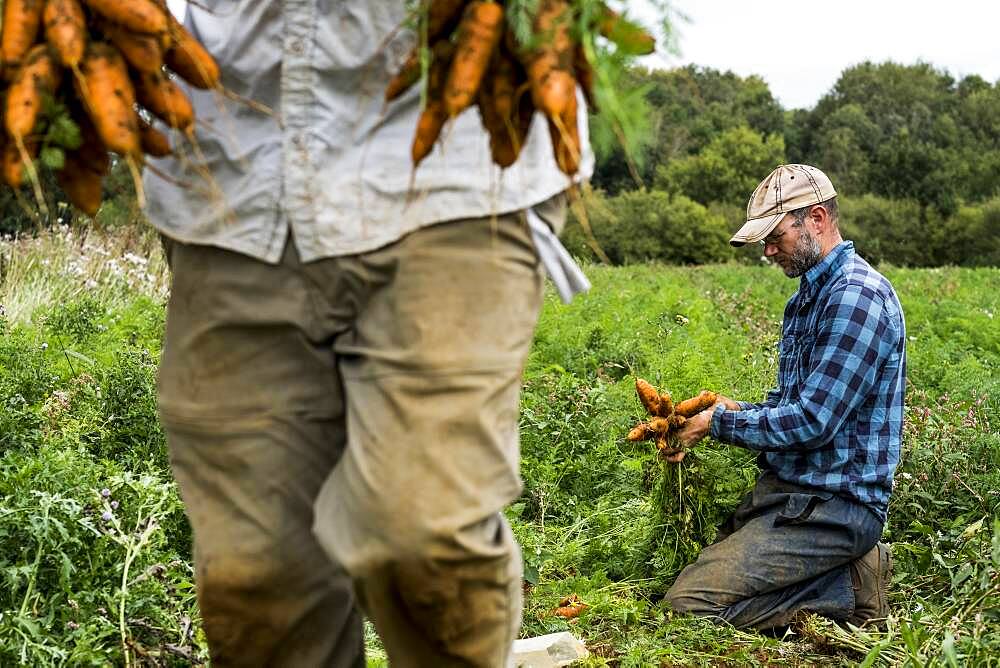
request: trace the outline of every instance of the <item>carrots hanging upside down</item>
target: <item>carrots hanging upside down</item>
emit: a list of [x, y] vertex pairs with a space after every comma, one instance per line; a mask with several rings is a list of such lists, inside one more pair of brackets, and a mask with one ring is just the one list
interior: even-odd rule
[[[600, 4], [597, 8], [579, 0], [539, 0], [529, 6], [530, 35], [512, 27], [523, 18], [524, 5], [507, 12], [508, 3], [497, 1], [425, 0], [420, 3], [419, 32], [427, 41], [414, 49], [385, 89], [386, 103], [396, 100], [421, 79], [421, 49], [426, 48], [430, 58], [424, 110], [417, 125], [412, 152], [415, 167], [427, 156], [441, 133], [441, 125], [475, 103], [490, 138], [492, 161], [504, 169], [515, 162], [527, 138], [536, 109], [547, 121], [555, 164], [570, 177], [578, 172], [581, 158], [577, 94], [578, 83], [591, 107], [594, 103], [595, 72], [583, 42], [585, 34], [605, 36], [624, 54], [651, 54], [655, 41], [640, 27]], [[444, 43], [455, 45], [443, 86], [436, 84], [435, 62], [439, 62], [437, 45]]]
[[93, 215], [101, 203], [109, 151], [126, 159], [139, 185], [137, 168], [147, 156], [160, 157], [172, 154], [171, 140], [148, 123], [155, 117], [190, 141], [195, 120], [192, 104], [171, 75], [176, 75], [198, 88], [221, 88], [219, 66], [202, 45], [171, 15], [164, 0], [4, 0], [0, 28], [0, 50], [4, 81], [0, 85], [5, 131], [0, 139], [3, 181], [15, 189], [30, 181], [41, 209], [45, 207], [34, 161], [41, 155], [46, 165], [59, 171], [58, 180], [67, 198], [80, 209]]

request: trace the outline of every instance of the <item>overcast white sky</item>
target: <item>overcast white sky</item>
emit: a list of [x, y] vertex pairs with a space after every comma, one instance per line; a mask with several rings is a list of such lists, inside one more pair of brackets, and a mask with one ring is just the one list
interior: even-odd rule
[[[928, 0], [770, 0], [766, 2], [742, 0], [673, 0], [673, 6], [691, 20], [679, 24], [681, 56], [650, 56], [647, 65], [667, 67], [693, 63], [745, 75], [756, 74], [762, 76], [785, 108], [810, 107], [831, 87], [843, 69], [858, 62], [893, 60], [907, 65], [922, 60], [949, 71], [955, 78], [974, 73], [994, 83], [1000, 78], [1000, 3], [995, 0], [950, 0], [941, 3]], [[627, 0], [624, 4], [642, 14], [643, 0]], [[185, 0], [168, 0], [172, 9], [181, 15]]]
[[673, 7], [690, 17], [690, 23], [679, 23], [681, 57], [656, 56], [649, 66], [693, 63], [736, 72], [741, 75], [759, 74], [785, 108], [810, 107], [834, 84], [843, 68], [868, 60], [877, 62], [891, 60], [908, 65], [922, 60], [951, 73], [955, 78], [976, 73], [992, 83], [1000, 79], [1000, 3], [995, 0], [949, 0], [943, 3], [926, 0], [842, 0], [823, 2], [812, 0], [771, 0], [767, 2], [733, 0], [673, 0]]

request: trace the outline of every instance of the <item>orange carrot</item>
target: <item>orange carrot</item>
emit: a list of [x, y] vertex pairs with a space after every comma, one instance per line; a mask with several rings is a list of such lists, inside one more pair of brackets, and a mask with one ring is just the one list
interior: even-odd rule
[[669, 425], [668, 431], [671, 431], [681, 427], [686, 423], [686, 418], [682, 415], [675, 413], [667, 418]]
[[714, 392], [703, 390], [696, 396], [688, 399], [676, 405], [675, 412], [685, 417], [690, 417], [710, 407], [716, 402], [717, 396]]
[[574, 90], [559, 121], [554, 118], [550, 117], [548, 121], [553, 148], [557, 164], [562, 172], [571, 176], [579, 170], [580, 150], [580, 142], [577, 121], [577, 102]]
[[215, 60], [198, 40], [182, 25], [171, 16], [170, 21], [170, 32], [173, 45], [166, 53], [165, 58], [167, 66], [193, 86], [203, 89], [210, 89], [218, 87], [220, 82], [220, 68]]
[[430, 153], [447, 119], [447, 115], [440, 104], [434, 103], [426, 106], [419, 118], [413, 144], [411, 148], [411, 158], [415, 167], [419, 165]]
[[507, 52], [506, 48], [501, 47], [494, 60], [490, 73], [491, 78], [489, 84], [490, 94], [493, 99], [497, 114], [507, 123], [513, 120], [517, 104], [517, 91], [519, 87], [519, 80], [523, 79], [523, 74], [517, 61]]
[[645, 380], [641, 378], [637, 378], [635, 383], [637, 394], [641, 402], [649, 414], [653, 416], [659, 415], [659, 403], [660, 401], [659, 394], [653, 386]]
[[575, 99], [575, 81], [571, 73], [573, 53], [573, 47], [570, 32], [572, 14], [566, 0], [540, 0], [534, 23], [536, 42], [522, 57], [531, 83], [534, 105], [550, 118], [562, 118], [571, 99]]
[[505, 166], [497, 157], [504, 156], [504, 162], [508, 165], [514, 163], [527, 139], [534, 113], [534, 107], [530, 95], [525, 94], [529, 88], [522, 66], [510, 53], [505, 44], [501, 44], [500, 50], [496, 58], [487, 82], [483, 87], [491, 90], [494, 105], [497, 113], [504, 125], [506, 137], [494, 137], [491, 133], [491, 148], [495, 163]]
[[636, 442], [649, 439], [655, 434], [650, 427], [648, 423], [642, 422], [627, 433], [627, 441]]
[[658, 434], [656, 441], [656, 449], [662, 453], [671, 453], [675, 450], [671, 446], [671, 439], [666, 432]]
[[668, 417], [674, 413], [674, 405], [669, 391], [660, 393], [659, 415], [663, 417]]
[[141, 145], [144, 152], [149, 155], [155, 157], [164, 157], [172, 153], [170, 142], [167, 136], [140, 118], [139, 129]]
[[124, 156], [141, 156], [141, 148], [138, 131], [138, 119], [134, 109], [135, 93], [128, 76], [127, 66], [119, 51], [107, 43], [95, 42], [88, 45], [81, 66], [82, 81], [76, 81], [77, 90], [103, 144], [110, 150]]
[[17, 64], [28, 52], [36, 41], [41, 24], [44, 5], [44, 0], [5, 0], [3, 8], [2, 35], [0, 39], [0, 54], [4, 63], [10, 65]]
[[81, 144], [72, 154], [90, 169], [101, 175], [107, 174], [110, 169], [110, 158], [107, 150], [89, 116], [84, 111], [73, 111], [73, 118], [80, 130], [82, 139]]
[[651, 431], [656, 434], [665, 434], [671, 430], [672, 426], [671, 418], [666, 418], [657, 416], [649, 420], [648, 424]]
[[43, 102], [43, 94], [52, 94], [58, 86], [61, 78], [61, 71], [50, 48], [46, 45], [37, 45], [31, 49], [25, 57], [23, 63], [18, 69], [15, 78], [8, 91], [6, 103], [5, 126], [9, 135], [17, 141], [21, 141], [34, 130]]
[[447, 118], [441, 98], [445, 80], [454, 52], [454, 47], [447, 40], [436, 43], [432, 53], [432, 60], [428, 76], [426, 105], [419, 118], [411, 151], [414, 167], [418, 166], [431, 151]]
[[490, 138], [491, 154], [494, 162], [504, 169], [514, 162], [513, 148], [510, 144], [506, 126], [503, 120], [497, 112], [495, 101], [492, 94], [492, 88], [488, 86], [483, 86], [478, 93], [477, 104], [482, 123]]
[[63, 167], [57, 174], [58, 183], [71, 203], [89, 216], [94, 217], [97, 213], [103, 199], [103, 175], [92, 169], [75, 155], [68, 153]]
[[189, 133], [193, 131], [194, 121], [194, 111], [191, 103], [178, 86], [169, 79], [161, 74], [138, 73], [134, 80], [135, 90], [138, 102], [150, 112], [162, 120], [170, 127], [176, 128]]
[[78, 0], [46, 0], [43, 17], [46, 38], [55, 51], [62, 65], [71, 68], [77, 67], [82, 59], [87, 40], [86, 25], [86, 18]]
[[422, 9], [425, 13], [423, 18], [426, 28], [427, 44], [433, 45], [441, 38], [450, 34], [461, 18], [463, 8], [468, 0], [426, 0], [422, 5]]
[[140, 72], [157, 74], [161, 72], [164, 62], [163, 54], [159, 39], [154, 35], [138, 33], [128, 29], [121, 25], [106, 21], [101, 21], [99, 25], [105, 37], [119, 50], [126, 61], [131, 67]]
[[[18, 188], [24, 183], [26, 171], [25, 156], [13, 142], [7, 142], [2, 149], [2, 173], [3, 181], [12, 188]], [[25, 145], [25, 152], [28, 158], [32, 160], [37, 157], [39, 146], [38, 141], [27, 141]]]
[[387, 103], [398, 98], [420, 79], [421, 71], [420, 54], [419, 49], [415, 49], [403, 64], [398, 72], [390, 81], [386, 88], [384, 98]]
[[475, 1], [468, 5], [459, 26], [456, 53], [445, 85], [444, 96], [445, 110], [452, 118], [471, 105], [475, 99], [488, 65], [503, 33], [503, 7], [499, 3]]
[[598, 30], [600, 34], [611, 41], [623, 52], [632, 55], [647, 55], [655, 52], [655, 39], [651, 36], [640, 26], [622, 17], [618, 13], [606, 6], [602, 6], [601, 15], [598, 21]]
[[165, 32], [168, 28], [167, 9], [152, 0], [84, 0], [85, 4], [98, 13], [110, 20], [136, 32], [154, 34]]

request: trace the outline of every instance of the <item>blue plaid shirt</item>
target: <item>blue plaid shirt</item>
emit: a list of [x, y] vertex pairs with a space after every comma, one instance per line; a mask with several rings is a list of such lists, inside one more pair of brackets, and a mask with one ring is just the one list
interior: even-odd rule
[[884, 522], [894, 474], [900, 456], [905, 380], [905, 332], [902, 310], [892, 285], [854, 251], [853, 242], [843, 242], [801, 278], [800, 288], [786, 304], [780, 347], [778, 387], [770, 391], [762, 404], [741, 403], [739, 412], [718, 407], [713, 415], [711, 433], [717, 440], [761, 452], [760, 464], [785, 481], [846, 496], [867, 505]]

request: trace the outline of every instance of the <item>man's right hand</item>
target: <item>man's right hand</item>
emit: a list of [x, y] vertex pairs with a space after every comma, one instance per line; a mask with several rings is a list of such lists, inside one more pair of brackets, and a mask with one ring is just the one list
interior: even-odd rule
[[716, 396], [716, 404], [720, 403], [724, 404], [727, 410], [737, 411], [740, 410], [740, 405], [735, 401], [718, 393]]
[[[679, 437], [684, 447], [662, 453], [664, 457], [670, 463], [679, 463], [685, 458], [686, 448], [691, 447], [707, 435], [711, 422], [711, 416], [720, 403], [724, 405], [727, 410], [741, 410], [739, 405], [736, 401], [717, 393], [715, 404], [690, 419], [680, 431], [685, 434]], [[702, 419], [703, 425], [698, 424], [699, 415]], [[688, 434], [683, 432], [693, 432]]]

